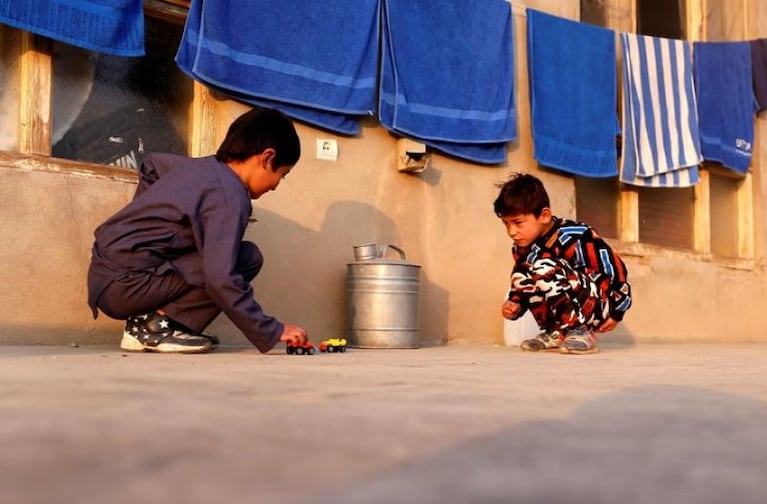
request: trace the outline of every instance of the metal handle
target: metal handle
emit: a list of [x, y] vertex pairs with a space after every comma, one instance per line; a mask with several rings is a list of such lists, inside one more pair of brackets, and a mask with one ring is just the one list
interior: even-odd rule
[[389, 244], [385, 244], [380, 247], [379, 258], [385, 258], [387, 252], [389, 248], [396, 250], [400, 255], [402, 260], [406, 260], [406, 255], [405, 251], [401, 248], [397, 246]]

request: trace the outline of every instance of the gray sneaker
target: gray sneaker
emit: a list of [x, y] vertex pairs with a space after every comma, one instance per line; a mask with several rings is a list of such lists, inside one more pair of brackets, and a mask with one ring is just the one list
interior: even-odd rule
[[185, 332], [182, 327], [166, 316], [152, 313], [128, 317], [120, 346], [121, 350], [138, 352], [181, 353], [205, 353], [211, 350], [212, 344], [210, 339], [202, 336]]
[[562, 332], [554, 330], [555, 331], [545, 331], [540, 333], [532, 339], [523, 340], [520, 345], [521, 350], [530, 351], [555, 350], [558, 349], [563, 338]]
[[586, 326], [580, 326], [569, 330], [565, 333], [565, 337], [559, 349], [562, 354], [587, 354], [598, 353], [597, 341], [591, 329]]

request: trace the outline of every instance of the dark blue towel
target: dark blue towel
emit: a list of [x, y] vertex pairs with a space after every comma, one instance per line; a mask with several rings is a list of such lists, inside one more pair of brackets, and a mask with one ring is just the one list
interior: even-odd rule
[[472, 2], [414, 2], [410, 0], [384, 0], [379, 114], [382, 125], [393, 132], [410, 137], [459, 157], [482, 163], [499, 163], [505, 160], [505, 143], [516, 138], [516, 114], [514, 101], [512, 20], [510, 3], [500, 0], [485, 0], [480, 8]]
[[750, 41], [752, 74], [753, 78], [752, 81], [755, 97], [757, 104], [757, 111], [761, 112], [767, 108], [767, 39], [762, 38]]
[[[353, 2], [300, 0], [289, 2], [276, 2], [269, 0], [193, 0], [176, 60], [180, 68], [201, 82], [219, 89], [246, 102], [271, 103], [293, 117], [343, 133], [358, 132], [358, 124], [354, 116], [374, 113], [375, 105], [379, 27], [379, 0], [357, 0]], [[335, 129], [342, 122], [344, 131]]]
[[99, 52], [121, 56], [144, 56], [144, 33], [143, 0], [0, 0], [0, 23], [5, 24], [79, 47]]
[[360, 121], [357, 116], [328, 112], [308, 107], [304, 107], [283, 102], [251, 97], [246, 95], [224, 90], [208, 84], [210, 88], [221, 94], [243, 103], [258, 107], [278, 109], [290, 117], [314, 126], [345, 135], [357, 135], [360, 130]]
[[531, 102], [532, 126], [535, 159], [541, 164], [575, 174], [593, 177], [609, 177], [618, 175], [616, 136], [619, 132], [617, 108], [617, 81], [615, 35], [614, 31], [527, 9], [528, 31], [528, 60]]
[[746, 173], [751, 163], [754, 138], [754, 121], [755, 103], [752, 84], [750, 46], [748, 42], [695, 42], [694, 47], [694, 73], [698, 102], [701, 143], [701, 149], [704, 160], [715, 161], [740, 173]]

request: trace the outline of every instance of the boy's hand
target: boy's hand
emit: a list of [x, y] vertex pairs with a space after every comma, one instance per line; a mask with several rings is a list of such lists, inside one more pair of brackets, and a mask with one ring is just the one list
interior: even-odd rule
[[308, 340], [308, 338], [306, 330], [299, 326], [291, 324], [285, 324], [283, 332], [280, 337], [280, 341], [288, 343], [295, 346], [299, 346], [305, 344]]
[[502, 306], [502, 314], [504, 318], [511, 320], [517, 317], [521, 310], [521, 304], [506, 300]]
[[602, 333], [611, 331], [616, 328], [618, 322], [611, 318], [607, 318], [597, 329], [596, 332]]

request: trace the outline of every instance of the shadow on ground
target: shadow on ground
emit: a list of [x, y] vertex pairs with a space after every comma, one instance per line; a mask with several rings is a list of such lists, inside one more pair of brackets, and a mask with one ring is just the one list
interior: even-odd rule
[[387, 474], [382, 474], [337, 492], [314, 497], [302, 502], [315, 504], [346, 503], [540, 503], [627, 504], [631, 503], [720, 504], [726, 502], [763, 503], [764, 472], [767, 468], [767, 443], [763, 434], [764, 423], [767, 419], [767, 404], [758, 401], [697, 388], [648, 386], [614, 393], [584, 404], [570, 417], [561, 421], [541, 421], [520, 424], [508, 430], [460, 444], [433, 456], [414, 461]]

